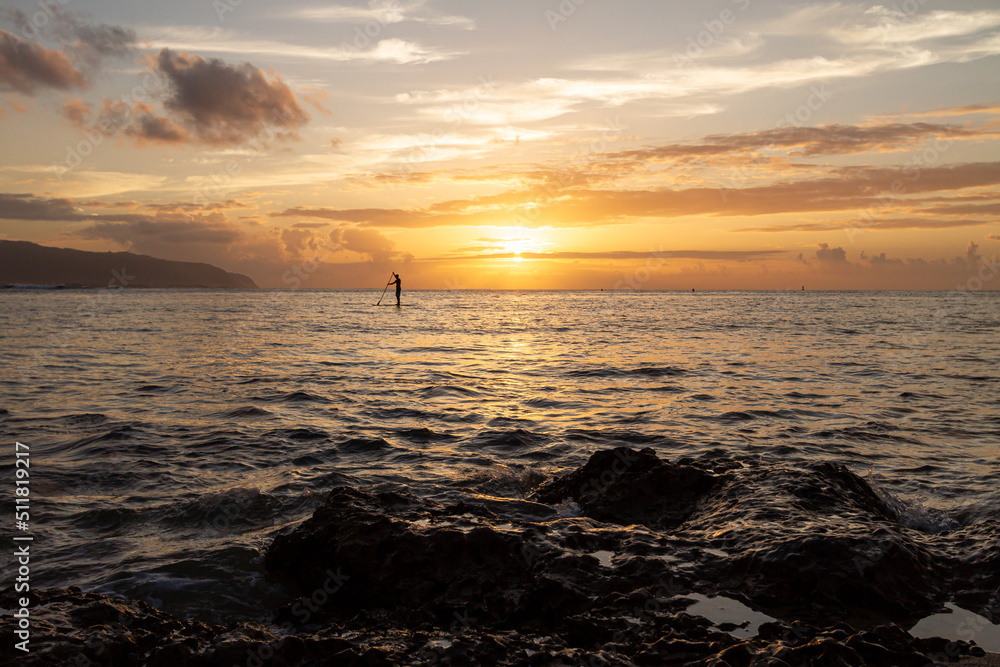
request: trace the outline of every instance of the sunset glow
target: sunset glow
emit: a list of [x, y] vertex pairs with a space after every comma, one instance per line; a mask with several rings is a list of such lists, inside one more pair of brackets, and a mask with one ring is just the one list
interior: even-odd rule
[[[407, 288], [760, 289], [997, 289], [1000, 197], [1000, 9], [986, 0], [797, 4], [724, 0], [708, 3], [516, 1], [501, 5], [438, 0], [376, 0], [321, 4], [259, 5], [224, 1], [186, 6], [129, 6], [94, 1], [48, 10], [36, 2], [16, 1], [0, 19], [0, 237], [84, 250], [134, 252], [168, 259], [204, 262], [252, 277], [260, 287], [380, 287], [391, 270], [405, 275]], [[305, 265], [318, 267], [294, 286], [282, 277]]]

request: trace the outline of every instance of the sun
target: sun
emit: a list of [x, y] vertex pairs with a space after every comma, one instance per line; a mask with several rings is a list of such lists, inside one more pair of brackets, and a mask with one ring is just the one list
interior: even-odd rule
[[522, 228], [508, 228], [500, 239], [496, 240], [497, 251], [503, 254], [512, 255], [511, 259], [516, 262], [522, 262], [528, 260], [521, 254], [542, 252], [548, 243], [533, 236], [530, 230]]
[[535, 250], [537, 246], [531, 239], [515, 239], [503, 242], [502, 252], [514, 254], [517, 261], [523, 261], [524, 258], [519, 256], [521, 253], [528, 252]]

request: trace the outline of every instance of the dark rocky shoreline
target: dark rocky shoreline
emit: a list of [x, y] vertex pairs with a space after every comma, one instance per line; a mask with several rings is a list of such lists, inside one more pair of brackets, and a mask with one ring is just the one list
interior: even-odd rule
[[[996, 543], [975, 539], [996, 526], [975, 523], [940, 534], [925, 534], [902, 525], [898, 510], [864, 480], [841, 466], [820, 464], [781, 468], [721, 454], [668, 462], [657, 458], [653, 450], [616, 449], [596, 452], [585, 466], [541, 485], [525, 498], [497, 497], [478, 489], [444, 490], [420, 495], [394, 485], [336, 487], [310, 519], [275, 538], [264, 556], [265, 571], [300, 596], [277, 610], [263, 610], [260, 623], [221, 626], [177, 619], [140, 601], [121, 600], [74, 589], [43, 590], [32, 593], [32, 654], [15, 656], [9, 641], [0, 650], [4, 664], [14, 655], [20, 664], [175, 665], [632, 665], [927, 665], [985, 653], [968, 642], [913, 638], [904, 628], [954, 599], [997, 622], [1000, 563]], [[739, 638], [728, 632], [738, 628], [688, 613], [693, 594], [730, 596], [781, 620], [761, 623], [753, 636]], [[13, 588], [0, 593], [0, 606], [14, 608]], [[4, 636], [12, 636], [11, 618], [2, 620]]]

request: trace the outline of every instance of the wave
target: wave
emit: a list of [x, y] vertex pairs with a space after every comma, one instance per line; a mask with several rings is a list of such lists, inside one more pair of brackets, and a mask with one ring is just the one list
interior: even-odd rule
[[601, 366], [597, 367], [568, 370], [564, 374], [569, 377], [582, 378], [646, 377], [650, 378], [669, 377], [679, 377], [689, 374], [686, 370], [672, 366], [654, 367], [645, 366], [629, 369], [623, 369], [611, 366]]
[[329, 399], [320, 395], [300, 390], [282, 394], [274, 394], [255, 397], [255, 400], [271, 403], [330, 403]]
[[481, 447], [490, 447], [511, 448], [534, 447], [549, 441], [549, 436], [518, 428], [510, 431], [484, 431], [478, 434], [471, 440], [471, 444]]
[[417, 391], [417, 395], [424, 400], [440, 398], [469, 397], [479, 397], [481, 394], [477, 391], [469, 388], [456, 385], [441, 385], [439, 386], [431, 386], [425, 387]]
[[233, 409], [227, 412], [222, 413], [222, 416], [233, 418], [250, 417], [260, 417], [273, 416], [273, 413], [261, 408], [254, 406], [245, 406]]
[[[919, 498], [908, 500], [904, 500], [892, 494], [885, 486], [885, 482], [877, 477], [872, 468], [864, 479], [875, 493], [896, 516], [898, 521], [907, 527], [924, 533], [933, 534], [949, 532], [959, 527], [961, 523], [943, 510], [928, 508], [926, 504], [926, 498]], [[928, 468], [934, 469], [928, 465], [912, 472], [924, 471]]]

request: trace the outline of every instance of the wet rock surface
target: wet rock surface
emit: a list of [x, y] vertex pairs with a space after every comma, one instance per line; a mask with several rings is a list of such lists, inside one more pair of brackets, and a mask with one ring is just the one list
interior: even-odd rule
[[[765, 466], [753, 458], [711, 454], [696, 459], [660, 460], [652, 450], [616, 449], [598, 452], [582, 467], [544, 482], [525, 497], [501, 497], [479, 488], [414, 490], [387, 485], [334, 488], [312, 517], [274, 539], [264, 554], [264, 569], [296, 595], [278, 609], [262, 610], [259, 624], [214, 625], [178, 619], [138, 601], [120, 600], [70, 588], [32, 593], [32, 654], [15, 654], [9, 641], [0, 650], [3, 664], [16, 655], [20, 664], [293, 665], [481, 664], [486, 665], [926, 665], [983, 652], [975, 644], [914, 638], [903, 629], [949, 600], [962, 600], [995, 622], [1000, 602], [996, 550], [982, 547], [983, 522], [933, 534], [906, 527], [897, 509], [866, 480], [836, 465]], [[714, 622], [690, 612], [694, 594], [728, 596], [775, 617], [759, 625]], [[0, 606], [14, 609], [16, 594], [9, 588], [0, 595]], [[12, 636], [14, 620], [5, 614], [0, 625], [5, 636]]]

